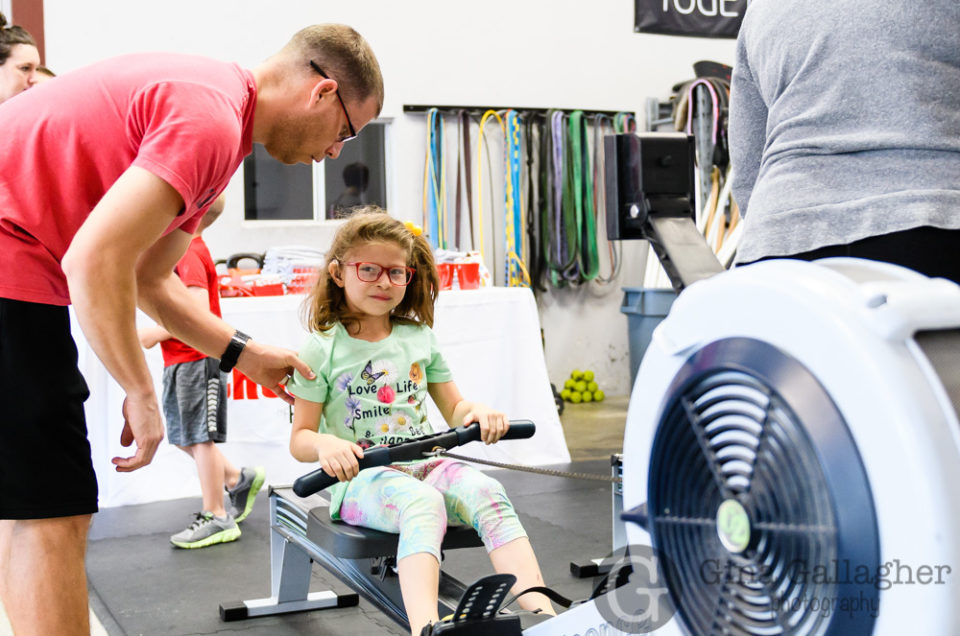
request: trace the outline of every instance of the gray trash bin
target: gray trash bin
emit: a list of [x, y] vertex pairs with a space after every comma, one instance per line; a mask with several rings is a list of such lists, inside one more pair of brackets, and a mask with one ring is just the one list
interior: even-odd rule
[[628, 321], [629, 350], [631, 379], [630, 386], [632, 390], [640, 364], [651, 339], [653, 331], [668, 313], [673, 302], [676, 297], [676, 293], [673, 289], [623, 287], [624, 297], [620, 311], [627, 315]]

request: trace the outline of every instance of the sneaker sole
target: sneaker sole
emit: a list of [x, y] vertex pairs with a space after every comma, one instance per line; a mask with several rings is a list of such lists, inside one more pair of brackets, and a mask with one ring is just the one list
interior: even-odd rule
[[193, 549], [206, 547], [217, 544], [231, 542], [236, 540], [241, 536], [241, 532], [239, 528], [232, 528], [214, 534], [202, 540], [192, 543], [173, 541], [171, 538], [171, 542], [174, 546], [185, 549]]
[[265, 472], [263, 468], [256, 468], [255, 476], [250, 489], [250, 494], [247, 498], [247, 501], [244, 509], [241, 514], [235, 517], [235, 521], [238, 523], [246, 519], [252, 510], [257, 495], [264, 483], [265, 479]]

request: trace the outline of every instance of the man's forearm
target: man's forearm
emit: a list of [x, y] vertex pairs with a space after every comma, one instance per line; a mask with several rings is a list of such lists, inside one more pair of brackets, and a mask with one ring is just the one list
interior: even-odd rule
[[67, 271], [68, 286], [77, 317], [86, 339], [108, 371], [121, 386], [128, 395], [146, 397], [154, 395], [154, 386], [137, 335], [135, 321], [135, 281], [131, 271], [115, 267], [102, 267], [97, 263], [84, 263]]
[[199, 309], [187, 288], [172, 272], [169, 278], [154, 284], [141, 284], [139, 288], [139, 307], [155, 320], [176, 338], [211, 357], [218, 358], [223, 354], [235, 330], [222, 320], [207, 310]]

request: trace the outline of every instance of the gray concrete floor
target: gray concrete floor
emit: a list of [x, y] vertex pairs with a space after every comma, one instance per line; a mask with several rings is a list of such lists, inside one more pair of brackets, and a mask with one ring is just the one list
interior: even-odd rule
[[612, 396], [603, 401], [577, 404], [567, 403], [561, 416], [561, 422], [572, 461], [608, 459], [611, 453], [620, 453], [622, 446], [629, 396]]
[[[193, 498], [103, 510], [95, 516], [87, 554], [92, 609], [108, 634], [245, 634], [256, 635], [315, 634], [402, 634], [406, 633], [365, 600], [355, 607], [225, 623], [218, 618], [219, 603], [269, 596], [269, 529], [267, 500], [265, 495], [242, 526], [243, 536], [234, 543], [197, 550], [180, 550], [170, 547], [168, 536], [188, 525], [197, 503]], [[539, 559], [547, 584], [570, 598], [587, 598], [595, 582], [573, 578], [569, 572], [569, 561], [604, 556], [611, 550], [610, 485], [511, 471], [494, 471], [513, 500]], [[627, 404], [627, 397], [611, 397], [601, 403], [567, 404], [561, 419], [573, 463], [554, 468], [609, 474], [609, 454], [621, 451]], [[467, 583], [493, 571], [482, 548], [447, 552], [444, 570]], [[350, 591], [344, 585], [315, 564], [311, 590]]]

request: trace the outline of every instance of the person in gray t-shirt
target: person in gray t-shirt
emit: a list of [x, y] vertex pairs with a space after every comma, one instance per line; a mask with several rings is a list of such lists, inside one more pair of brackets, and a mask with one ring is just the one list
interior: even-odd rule
[[878, 4], [875, 0], [752, 0], [738, 36], [736, 64], [733, 71], [729, 128], [734, 194], [746, 223], [736, 262], [741, 264], [772, 257], [814, 258], [832, 255], [851, 255], [900, 263], [926, 273], [960, 279], [960, 174], [960, 1], [948, 0]]

